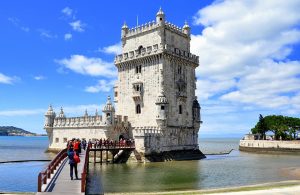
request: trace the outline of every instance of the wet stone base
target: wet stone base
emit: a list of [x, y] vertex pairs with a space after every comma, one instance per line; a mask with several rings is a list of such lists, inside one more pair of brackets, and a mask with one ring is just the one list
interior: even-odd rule
[[158, 162], [169, 161], [173, 161], [192, 160], [199, 160], [207, 157], [198, 149], [194, 150], [180, 150], [166, 151], [159, 153], [152, 153], [148, 155], [145, 155], [145, 160], [149, 162]]

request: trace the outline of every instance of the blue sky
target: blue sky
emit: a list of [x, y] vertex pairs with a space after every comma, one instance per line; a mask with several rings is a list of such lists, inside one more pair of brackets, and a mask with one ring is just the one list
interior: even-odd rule
[[83, 115], [86, 108], [90, 114], [94, 114], [96, 108], [101, 109], [108, 95], [112, 94], [111, 88], [116, 77], [116, 70], [113, 64], [114, 55], [120, 52], [120, 31], [124, 20], [131, 27], [136, 26], [138, 15], [138, 23], [142, 24], [154, 20], [160, 5], [166, 14], [167, 20], [181, 27], [186, 19], [192, 28], [191, 51], [200, 56], [200, 66], [197, 70], [197, 95], [202, 107], [202, 116], [203, 124], [200, 130], [200, 136], [240, 136], [248, 132], [255, 124], [259, 115], [278, 114], [293, 116], [299, 116], [300, 112], [300, 14], [298, 10], [300, 4], [298, 0], [248, 1], [229, 0], [219, 1], [170, 1], [88, 1], [25, 1], [0, 1], [0, 47], [1, 51], [0, 72], [0, 125], [14, 125], [34, 132], [43, 133], [44, 113], [51, 103], [57, 112], [62, 105], [68, 117]]

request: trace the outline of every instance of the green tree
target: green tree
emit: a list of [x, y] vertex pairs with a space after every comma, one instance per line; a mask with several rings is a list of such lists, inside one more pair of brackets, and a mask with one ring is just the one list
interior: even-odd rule
[[259, 120], [255, 127], [251, 129], [252, 133], [255, 134], [257, 133], [261, 134], [262, 138], [265, 139], [266, 135], [267, 130], [268, 132], [268, 127], [263, 116], [260, 113], [259, 118]]
[[300, 119], [298, 118], [291, 117], [279, 115], [271, 115], [263, 117], [264, 116], [260, 115], [259, 120], [254, 128], [251, 129], [253, 134], [256, 133], [260, 133], [265, 139], [265, 135], [267, 131], [271, 131], [274, 133], [275, 137], [276, 140], [281, 139], [280, 138], [284, 140], [291, 140], [296, 139], [296, 135], [298, 131], [299, 133], [300, 127]]

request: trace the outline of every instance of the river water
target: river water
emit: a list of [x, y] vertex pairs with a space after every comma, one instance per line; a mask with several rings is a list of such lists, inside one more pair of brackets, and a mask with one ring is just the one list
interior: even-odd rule
[[[246, 185], [285, 180], [294, 179], [293, 176], [286, 174], [285, 170], [295, 167], [300, 167], [300, 157], [292, 155], [271, 155], [244, 153], [238, 151], [238, 139], [232, 139], [228, 138], [222, 139], [200, 139], [200, 148], [205, 153], [213, 153], [226, 152], [235, 149], [228, 155], [208, 155], [206, 159], [198, 161], [187, 161], [138, 164], [114, 164], [104, 165], [90, 163], [90, 173], [88, 187], [89, 192], [97, 192], [101, 185], [105, 192], [129, 192], [133, 191], [137, 192], [182, 190], [195, 189], [204, 189]], [[49, 162], [27, 162], [25, 163], [0, 163], [0, 192], [6, 191], [13, 192], [35, 192], [37, 189], [37, 175]], [[15, 160], [44, 160], [53, 158], [53, 155], [44, 153], [48, 145], [48, 141], [47, 137], [0, 137], [0, 162]]]
[[[53, 158], [53, 154], [45, 153], [48, 145], [48, 137], [32, 137], [10, 136], [0, 136], [0, 162], [12, 161], [33, 160], [47, 160]], [[37, 191], [37, 178], [38, 174], [49, 162], [23, 162], [21, 163], [0, 163], [0, 192], [33, 192]]]
[[135, 164], [118, 164], [110, 165], [90, 164], [90, 180], [94, 182], [89, 183], [89, 192], [92, 193], [99, 191], [99, 185], [94, 185], [101, 182], [103, 192], [137, 192], [160, 191], [185, 190], [205, 189], [226, 187], [239, 186], [295, 179], [283, 171], [289, 168], [300, 167], [300, 157], [292, 155], [270, 155], [246, 153], [238, 151], [238, 145], [239, 139], [232, 139], [226, 138], [224, 139], [204, 139], [200, 140], [200, 148], [205, 153], [215, 153], [226, 152], [235, 149], [228, 155], [207, 155], [207, 159], [196, 161], [178, 161], [157, 163]]

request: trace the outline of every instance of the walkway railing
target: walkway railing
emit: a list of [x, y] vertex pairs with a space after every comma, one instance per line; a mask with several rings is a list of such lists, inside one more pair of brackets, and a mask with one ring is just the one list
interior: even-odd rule
[[45, 170], [40, 172], [38, 176], [38, 192], [42, 192], [42, 186], [43, 184], [47, 184], [47, 179], [49, 179], [51, 175], [52, 174], [53, 174], [59, 164], [66, 158], [67, 154], [67, 149], [64, 149], [60, 151], [56, 156], [49, 164]]
[[83, 168], [81, 176], [81, 192], [85, 192], [86, 190], [86, 182], [88, 173], [89, 165], [89, 154], [90, 146], [87, 146], [85, 158], [85, 162]]
[[99, 144], [95, 143], [94, 143], [90, 145], [90, 150], [97, 149], [120, 149], [131, 148], [135, 148], [135, 142], [133, 141], [129, 142], [125, 142], [119, 141], [120, 142], [114, 141], [116, 142], [98, 143]]

